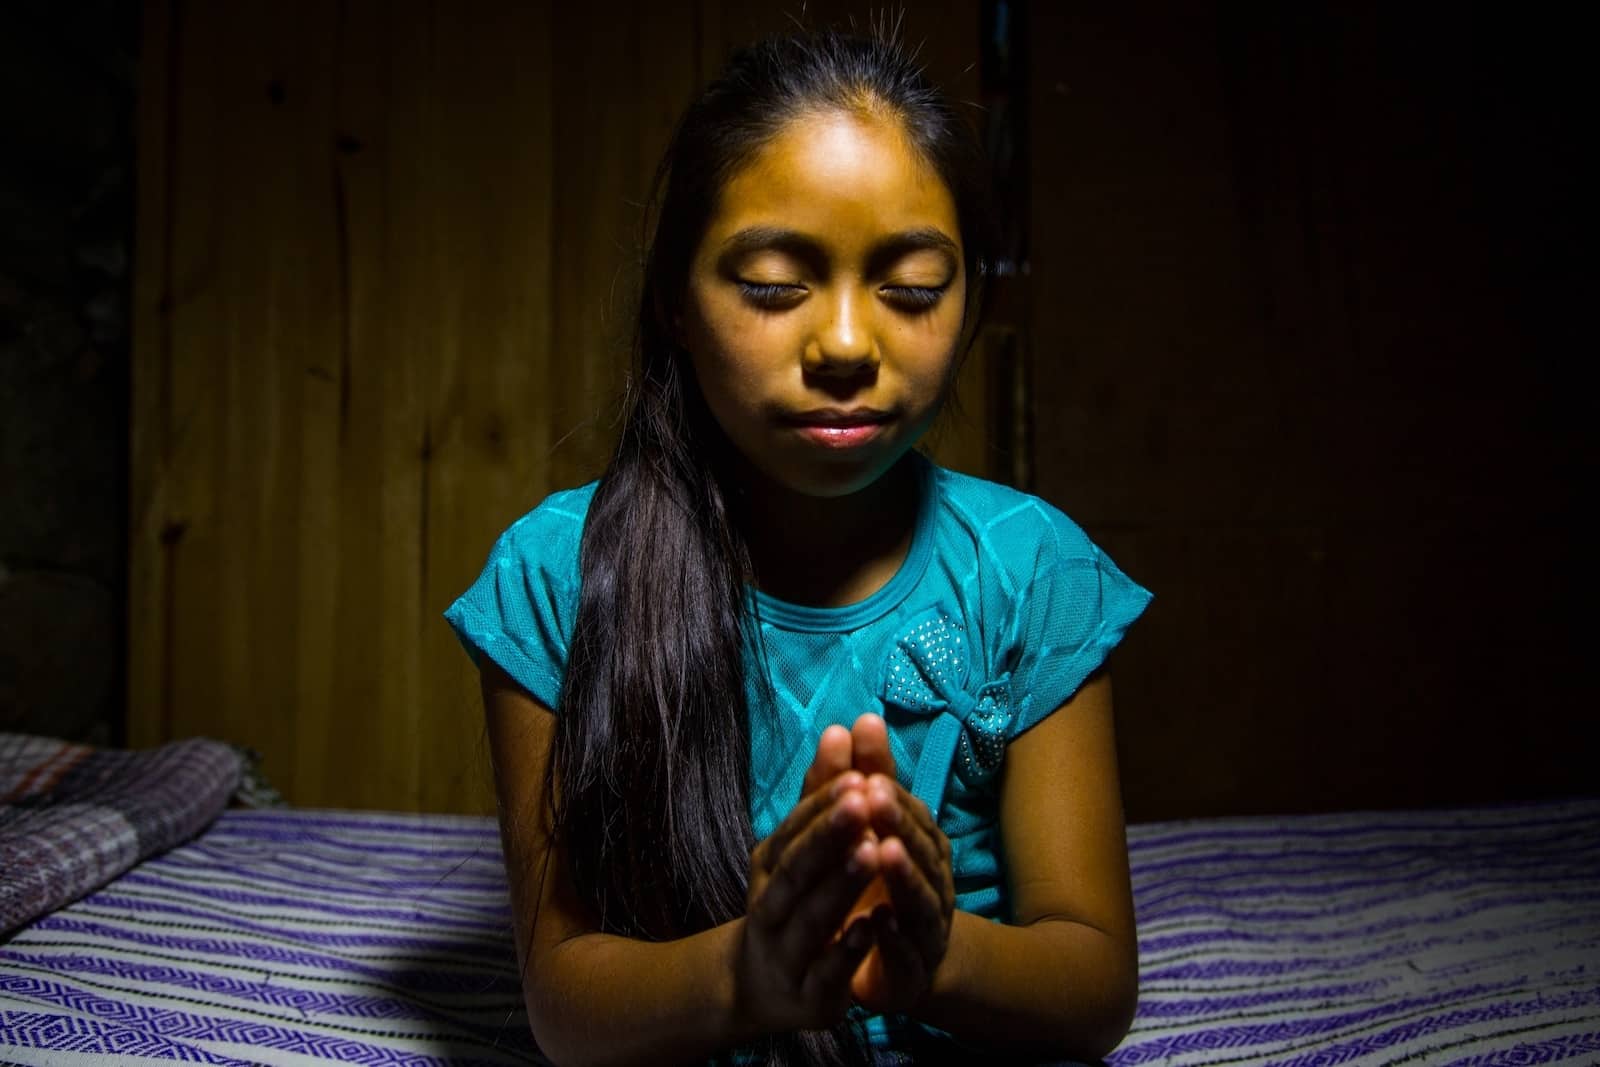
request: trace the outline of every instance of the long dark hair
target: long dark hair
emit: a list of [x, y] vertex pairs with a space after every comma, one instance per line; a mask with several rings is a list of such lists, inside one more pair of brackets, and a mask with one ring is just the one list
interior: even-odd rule
[[[929, 83], [891, 33], [867, 37], [828, 31], [769, 39], [740, 51], [684, 115], [655, 174], [631, 377], [619, 442], [591, 502], [581, 544], [581, 594], [560, 703], [552, 772], [556, 832], [566, 851], [576, 887], [602, 929], [629, 936], [664, 940], [709, 928], [744, 914], [752, 833], [749, 809], [750, 738], [745, 663], [757, 637], [744, 620], [751, 559], [732, 511], [726, 466], [731, 447], [708, 410], [674, 328], [693, 256], [729, 177], [797, 117], [834, 110], [865, 111], [894, 118], [953, 194], [965, 248], [968, 301], [963, 343], [970, 341], [989, 268], [986, 166], [974, 132]], [[775, 1059], [838, 1060], [862, 1055], [843, 1032], [794, 1036], [772, 1043]]]

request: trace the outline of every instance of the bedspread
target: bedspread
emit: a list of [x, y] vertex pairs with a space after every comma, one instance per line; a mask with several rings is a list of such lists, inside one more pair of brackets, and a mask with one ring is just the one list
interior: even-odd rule
[[[1108, 1060], [1113, 1067], [1147, 1064], [1474, 1064], [1600, 1062], [1600, 799], [1485, 809], [1214, 820], [1130, 826], [1129, 838], [1139, 926], [1143, 991], [1134, 1030]], [[497, 834], [490, 819], [341, 812], [230, 810], [197, 840], [139, 865], [97, 893], [33, 923], [0, 947], [0, 1058], [27, 1064], [109, 1064], [173, 1058], [204, 1063], [536, 1063], [521, 1004]]]
[[144, 859], [194, 835], [211, 822], [226, 805], [240, 778], [243, 758], [235, 749], [214, 740], [190, 739], [143, 751], [103, 749], [28, 735], [0, 734], [0, 936], [85, 894]]

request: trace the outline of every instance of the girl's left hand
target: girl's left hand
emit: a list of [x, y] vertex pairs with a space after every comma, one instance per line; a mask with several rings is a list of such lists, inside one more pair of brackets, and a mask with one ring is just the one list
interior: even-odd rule
[[873, 714], [859, 718], [851, 730], [853, 769], [869, 776], [865, 789], [871, 825], [879, 837], [879, 872], [890, 893], [888, 902], [875, 906], [872, 915], [875, 944], [852, 978], [851, 991], [855, 1000], [876, 1012], [908, 1011], [926, 996], [947, 949], [955, 904], [950, 844], [925, 805], [897, 783], [884, 720]]

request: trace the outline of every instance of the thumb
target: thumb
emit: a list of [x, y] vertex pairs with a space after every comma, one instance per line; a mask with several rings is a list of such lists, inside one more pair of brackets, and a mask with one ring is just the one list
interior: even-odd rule
[[895, 775], [895, 763], [890, 750], [886, 724], [880, 716], [868, 713], [859, 717], [852, 728], [851, 737], [853, 748], [853, 766], [863, 775], [882, 774], [892, 779]]
[[842, 726], [834, 725], [827, 728], [820, 737], [814, 759], [803, 780], [801, 796], [807, 796], [815, 790], [852, 767], [852, 734]]

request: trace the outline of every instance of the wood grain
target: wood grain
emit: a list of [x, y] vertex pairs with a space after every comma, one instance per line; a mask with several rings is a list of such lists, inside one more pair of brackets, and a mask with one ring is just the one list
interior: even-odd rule
[[[788, 24], [782, 9], [703, 0], [685, 12], [649, 5], [396, 2], [178, 5], [156, 0], [145, 8], [131, 446], [129, 739], [140, 746], [202, 733], [255, 748], [267, 777], [296, 805], [482, 811], [492, 806], [475, 672], [439, 614], [476, 576], [496, 535], [550, 491], [595, 477], [605, 460], [632, 322], [641, 204], [679, 110], [738, 40]], [[977, 0], [951, 0], [927, 19], [930, 66], [970, 83]]]

